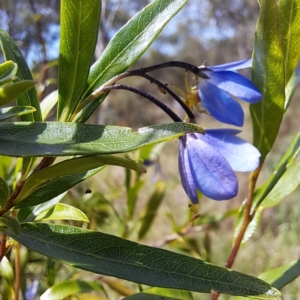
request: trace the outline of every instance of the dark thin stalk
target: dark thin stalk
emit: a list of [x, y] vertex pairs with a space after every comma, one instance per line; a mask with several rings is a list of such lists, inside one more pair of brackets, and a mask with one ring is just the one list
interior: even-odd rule
[[127, 90], [137, 94], [143, 97], [144, 97], [156, 105], [160, 108], [173, 119], [174, 122], [183, 122], [181, 118], [176, 114], [168, 107], [160, 101], [154, 97], [146, 93], [132, 87], [131, 87], [124, 85], [117, 84], [115, 85], [114, 85], [102, 88], [103, 93], [104, 92], [107, 92], [113, 90]]
[[176, 96], [178, 95], [176, 94], [164, 84], [153, 77], [147, 74], [143, 74], [139, 76], [146, 78], [152, 83], [156, 84], [156, 85], [164, 90], [174, 98], [181, 106], [184, 109], [188, 116], [190, 120], [194, 121], [195, 117], [191, 110], [189, 108], [180, 97]]

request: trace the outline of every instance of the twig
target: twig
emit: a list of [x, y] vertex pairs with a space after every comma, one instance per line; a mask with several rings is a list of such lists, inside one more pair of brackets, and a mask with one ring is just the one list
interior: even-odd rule
[[[230, 254], [228, 259], [225, 265], [227, 268], [231, 268], [234, 262], [241, 244], [243, 240], [245, 233], [250, 223], [253, 219], [255, 215], [254, 211], [251, 215], [251, 209], [253, 197], [254, 192], [257, 179], [262, 167], [263, 163], [263, 160], [255, 171], [250, 174], [249, 180], [248, 193], [245, 206], [242, 222], [240, 229], [236, 238]], [[217, 300], [220, 294], [219, 292], [214, 292], [212, 296], [211, 300]]]

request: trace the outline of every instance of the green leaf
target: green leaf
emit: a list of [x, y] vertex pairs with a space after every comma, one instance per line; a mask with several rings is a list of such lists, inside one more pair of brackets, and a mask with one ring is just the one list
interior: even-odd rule
[[9, 82], [15, 79], [16, 79], [16, 75], [18, 67], [17, 68], [17, 64], [12, 61], [7, 61], [1, 64], [0, 65], [0, 86]]
[[[26, 198], [32, 194], [38, 189], [47, 187], [48, 183], [52, 183], [56, 179], [67, 176], [73, 175], [77, 173], [81, 173], [107, 165], [113, 165], [120, 166], [132, 169], [138, 172], [144, 172], [144, 167], [140, 164], [133, 161], [127, 158], [124, 158], [111, 155], [103, 155], [101, 156], [88, 156], [75, 158], [71, 159], [61, 162], [49, 167], [33, 173], [27, 178], [21, 191], [15, 199], [13, 203], [16, 205]], [[43, 198], [41, 201], [45, 202]]]
[[68, 121], [71, 115], [79, 101], [87, 80], [98, 36], [98, 31], [101, 12], [101, 1], [97, 0], [82, 1], [74, 0], [63, 0], [61, 3], [60, 51], [59, 60], [59, 85], [58, 112], [58, 119], [62, 121]]
[[44, 211], [37, 216], [34, 221], [38, 221], [61, 220], [71, 220], [83, 222], [88, 222], [89, 224], [89, 220], [87, 216], [80, 210], [72, 206], [66, 204], [60, 203], [58, 203], [53, 207], [49, 209]]
[[269, 270], [259, 276], [262, 279], [268, 282], [272, 283], [273, 286], [279, 289], [281, 289], [286, 285], [295, 280], [300, 274], [300, 260], [296, 260], [298, 261], [293, 261], [285, 265], [275, 269]]
[[277, 205], [290, 194], [299, 186], [300, 182], [300, 159], [296, 159], [298, 160], [293, 160], [287, 167], [286, 171], [283, 175], [278, 181], [274, 188], [272, 190], [266, 197], [261, 204], [261, 206], [265, 208], [272, 207]]
[[6, 182], [1, 176], [0, 178], [0, 208], [2, 208], [9, 196], [10, 192], [9, 187]]
[[[21, 52], [17, 46], [7, 33], [0, 28], [0, 40], [3, 53], [6, 60], [11, 60], [15, 62], [18, 66], [18, 70], [16, 76], [21, 80], [28, 80], [32, 81], [33, 79], [29, 68]], [[20, 106], [33, 106], [36, 110], [34, 113], [21, 116], [22, 121], [42, 121], [40, 107], [36, 89], [34, 87], [21, 96], [17, 98], [17, 104]]]
[[3, 256], [0, 263], [0, 276], [5, 279], [11, 284], [13, 284], [15, 276], [14, 275], [14, 271], [12, 266], [10, 262], [7, 258], [6, 256]]
[[17, 208], [25, 208], [37, 205], [48, 201], [58, 196], [67, 191], [74, 186], [79, 183], [94, 175], [105, 167], [100, 167], [89, 171], [78, 173], [57, 178], [47, 181], [47, 185], [41, 185], [31, 194], [27, 198], [23, 199], [21, 203], [17, 205]]
[[63, 193], [52, 199], [41, 204], [30, 207], [20, 209], [18, 212], [17, 218], [20, 223], [29, 222], [30, 222], [34, 221], [37, 216], [41, 213], [46, 210], [48, 210], [53, 207], [62, 200], [67, 193], [67, 191]]
[[[286, 178], [290, 178], [290, 174], [294, 173], [297, 167], [290, 168], [289, 174], [286, 174], [287, 170], [289, 164], [292, 163], [300, 149], [300, 131], [294, 139], [272, 174], [267, 181], [254, 192], [252, 205], [251, 210], [251, 215], [256, 211], [254, 219], [250, 223], [247, 229], [243, 239], [243, 243], [247, 241], [251, 237], [255, 231], [260, 220], [261, 214], [264, 208], [272, 204], [277, 205], [286, 196], [290, 193], [296, 188], [299, 176], [298, 173], [293, 179], [292, 177], [290, 183], [286, 181]], [[240, 210], [237, 219], [234, 235], [236, 237], [239, 231], [242, 224], [242, 220], [244, 212], [244, 204]], [[282, 184], [276, 188], [277, 185], [284, 175], [284, 181], [287, 185], [282, 188], [284, 190], [280, 191]], [[273, 189], [275, 189], [274, 195], [276, 198], [273, 202], [273, 197], [269, 193], [273, 193]], [[269, 199], [267, 203], [265, 204], [265, 199]]]
[[280, 43], [277, 4], [277, 0], [266, 0], [261, 2], [261, 7], [255, 34], [253, 60], [252, 80], [257, 86], [263, 94], [263, 100], [259, 103], [250, 105], [250, 110], [253, 123], [254, 138], [254, 144], [260, 151], [262, 155], [261, 159], [263, 160], [272, 147], [276, 138], [281, 122], [284, 110], [285, 94], [284, 59]]
[[128, 218], [131, 219], [134, 213], [140, 189], [144, 186], [145, 182], [145, 180], [137, 180], [134, 184], [133, 186], [129, 187], [129, 189], [127, 191], [127, 202]]
[[286, 96], [284, 108], [285, 110], [286, 111], [293, 97], [294, 93], [300, 82], [300, 67], [297, 67], [291, 77], [285, 89], [285, 98]]
[[10, 166], [12, 163], [13, 159], [12, 157], [4, 156], [0, 156], [0, 177], [4, 178], [4, 179], [8, 180], [11, 172], [10, 171]]
[[57, 284], [49, 288], [41, 295], [40, 299], [43, 300], [56, 300], [65, 299], [68, 297], [79, 293], [97, 291], [103, 291], [103, 288], [101, 284], [95, 281], [74, 281], [70, 280], [68, 281], [64, 281]]
[[155, 288], [151, 288], [151, 289], [144, 290], [143, 292], [129, 296], [129, 297], [124, 298], [124, 300], [165, 300], [163, 299], [170, 300], [181, 300], [179, 299], [186, 300], [192, 300], [194, 299], [191, 293], [187, 291], [174, 289]]
[[[186, 0], [154, 0], [140, 12], [136, 15], [119, 30], [111, 40], [100, 57], [92, 67], [88, 80], [86, 90], [84, 94], [86, 97], [107, 81], [114, 76], [123, 72], [129, 68], [149, 47], [165, 26], [173, 17], [188, 1]], [[76, 119], [80, 122], [84, 123], [98, 106], [105, 98], [105, 94], [88, 105], [78, 114]]]
[[300, 47], [300, 42], [299, 38], [300, 34], [300, 25], [299, 21], [300, 17], [300, 0], [280, 0], [278, 2], [279, 22], [280, 26], [279, 27], [282, 47], [284, 56], [285, 66], [285, 79], [286, 83], [290, 80], [291, 76], [299, 61], [300, 55], [299, 49]]
[[138, 233], [138, 238], [141, 239], [145, 236], [149, 229], [157, 212], [158, 208], [164, 197], [165, 191], [165, 184], [162, 182], [157, 182], [155, 186], [155, 190], [154, 192], [151, 196], [147, 204], [147, 206], [143, 215], [141, 218], [142, 222], [140, 229]]
[[171, 140], [181, 136], [187, 132], [203, 132], [203, 129], [194, 124], [178, 123], [163, 124], [140, 128], [136, 133], [132, 129], [127, 127], [97, 125], [53, 122], [2, 122], [0, 125], [0, 154], [10, 156], [58, 156], [108, 154], [128, 152], [139, 148], [146, 145], [158, 143], [164, 141]]
[[265, 198], [267, 196], [277, 183], [278, 181], [286, 171], [288, 163], [296, 156], [300, 148], [300, 131], [295, 137], [284, 155], [277, 166], [276, 166], [275, 170], [269, 178], [267, 182], [258, 188], [255, 192], [253, 198], [253, 203], [251, 211], [252, 214], [256, 208], [260, 205]]
[[57, 102], [58, 100], [58, 91], [56, 90], [52, 92], [44, 98], [40, 105], [41, 108], [42, 120], [45, 120], [48, 115]]
[[102, 233], [69, 226], [46, 224], [26, 223], [22, 225], [21, 233], [17, 236], [8, 229], [2, 229], [5, 233], [32, 250], [64, 262], [78, 268], [110, 276], [121, 278], [135, 282], [152, 286], [172, 288], [209, 293], [213, 290], [226, 294], [237, 295], [250, 295], [262, 300], [268, 295], [269, 299], [281, 299], [281, 293], [260, 279], [234, 271], [213, 265], [197, 259], [165, 250], [142, 245], [110, 235]]
[[14, 117], [19, 116], [30, 113], [34, 112], [37, 110], [33, 107], [27, 106], [15, 106], [11, 107], [8, 107], [0, 109], [0, 121], [1, 121]]
[[4, 105], [14, 100], [22, 95], [34, 86], [36, 84], [32, 81], [26, 80], [22, 81], [19, 81], [12, 84], [6, 84], [5, 86], [1, 87], [0, 88], [0, 106]]
[[[278, 268], [269, 270], [259, 275], [259, 278], [271, 284], [278, 289], [281, 289], [288, 284], [296, 279], [300, 274], [300, 260], [296, 260], [298, 261], [293, 261], [285, 265]], [[232, 300], [246, 300], [246, 298], [242, 297], [233, 297], [229, 299]]]
[[9, 216], [1, 216], [0, 219], [0, 225], [1, 229], [5, 228], [1, 226], [5, 225], [4, 226], [12, 231], [14, 235], [19, 235], [20, 231], [20, 224], [17, 219]]

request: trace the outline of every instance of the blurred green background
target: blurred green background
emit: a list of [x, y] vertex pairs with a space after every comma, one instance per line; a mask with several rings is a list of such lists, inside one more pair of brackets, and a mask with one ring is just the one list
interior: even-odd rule
[[[238, 174], [240, 187], [238, 196], [230, 201], [220, 202], [202, 198], [199, 211], [200, 217], [193, 228], [189, 228], [189, 220], [191, 216], [188, 199], [181, 186], [177, 166], [178, 142], [173, 141], [151, 150], [150, 158], [154, 161], [146, 174], [139, 177], [120, 168], [109, 167], [92, 178], [70, 190], [62, 201], [82, 209], [92, 221], [88, 224], [72, 223], [78, 226], [95, 229], [137, 241], [149, 198], [157, 188], [156, 203], [148, 212], [154, 216], [150, 228], [139, 241], [145, 244], [159, 246], [207, 260], [218, 265], [224, 265], [230, 252], [235, 218], [238, 208], [246, 196], [248, 174]], [[213, 0], [195, 1], [191, 0], [182, 10], [166, 27], [151, 47], [133, 67], [134, 69], [172, 60], [178, 60], [200, 65], [205, 61], [207, 66], [251, 58], [254, 31], [259, 9], [258, 2], [251, 0], [233, 0], [229, 1]], [[38, 85], [41, 100], [52, 91], [56, 89], [57, 61], [59, 49], [59, 12], [60, 0], [33, 1], [16, 1], [0, 1], [0, 25], [17, 42], [32, 70]], [[300, 208], [299, 189], [276, 207], [265, 211], [258, 229], [250, 240], [241, 248], [233, 268], [238, 271], [257, 276], [263, 272], [283, 265], [300, 257], [299, 218]], [[169, 117], [152, 104], [134, 94], [124, 91], [112, 91], [91, 119], [90, 123], [121, 125], [137, 128], [149, 125], [170, 122]], [[29, 262], [26, 266], [27, 282], [40, 277], [42, 287], [68, 278], [79, 279], [100, 280], [109, 292], [109, 299], [119, 299], [139, 288], [134, 284], [73, 269], [54, 262], [35, 253], [29, 252]], [[95, 60], [97, 59], [115, 32], [150, 1], [104, 0], [98, 42], [95, 53]], [[259, 186], [267, 179], [297, 132], [300, 128], [300, 108], [299, 103], [300, 91], [298, 87], [290, 107], [283, 120], [278, 138], [272, 151], [267, 158], [259, 179]], [[122, 81], [155, 96], [173, 109], [183, 118], [184, 113], [175, 101], [159, 92], [158, 88], [142, 78], [135, 77]], [[165, 69], [151, 74], [163, 83], [185, 90], [184, 81], [185, 72], [181, 69]], [[244, 103], [245, 115], [245, 124], [241, 136], [251, 143], [252, 137], [252, 127], [248, 107]], [[283, 292], [287, 300], [298, 299], [300, 279], [284, 288]], [[197, 115], [197, 123], [205, 128], [229, 127], [218, 123], [208, 116]], [[136, 200], [136, 208], [132, 216], [127, 212], [128, 198]], [[133, 159], [148, 158], [137, 152], [128, 154]], [[195, 299], [210, 299], [209, 295], [195, 295]], [[191, 76], [189, 80], [191, 85], [196, 84]], [[249, 76], [251, 71], [245, 70], [243, 74]], [[126, 181], [130, 183], [131, 189], [126, 188]], [[218, 299], [229, 299], [229, 296], [222, 296]], [[48, 120], [54, 119], [55, 110]], [[71, 299], [82, 299], [79, 295]], [[89, 188], [92, 193], [85, 193]], [[50, 274], [55, 274], [52, 280]]]

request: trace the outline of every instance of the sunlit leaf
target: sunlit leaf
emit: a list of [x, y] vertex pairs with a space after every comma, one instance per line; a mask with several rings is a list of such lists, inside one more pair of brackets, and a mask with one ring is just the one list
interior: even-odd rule
[[162, 300], [166, 299], [167, 300], [180, 300], [178, 299], [187, 300], [192, 300], [194, 299], [191, 293], [192, 292], [181, 290], [173, 289], [167, 288], [169, 289], [161, 288], [153, 288], [145, 290], [143, 292], [124, 298], [124, 300], [148, 300], [146, 299], [152, 300], [150, 299]]
[[0, 121], [2, 121], [10, 118], [19, 116], [30, 113], [35, 112], [35, 108], [34, 107], [26, 106], [14, 106], [12, 107], [8, 107], [0, 109]]
[[285, 96], [286, 96], [284, 108], [285, 110], [286, 111], [293, 97], [294, 93], [300, 82], [300, 67], [297, 67], [291, 77], [285, 89]]
[[259, 277], [263, 280], [270, 283], [275, 287], [279, 289], [281, 289], [286, 285], [293, 281], [298, 277], [300, 276], [300, 260], [296, 260], [298, 261], [293, 261], [280, 267], [275, 269], [269, 270], [260, 275]]
[[300, 131], [295, 137], [289, 147], [276, 167], [274, 171], [265, 184], [264, 184], [258, 188], [255, 192], [253, 197], [253, 201], [252, 212], [256, 209], [256, 207], [260, 205], [260, 204], [270, 192], [274, 187], [277, 183], [278, 181], [285, 172], [287, 168], [288, 163], [293, 159], [298, 152], [300, 148]]
[[53, 207], [62, 200], [67, 193], [68, 192], [65, 192], [52, 199], [41, 204], [30, 207], [27, 207], [19, 210], [18, 213], [17, 218], [20, 223], [29, 222], [30, 222], [34, 221], [37, 216], [44, 211], [47, 210], [51, 209]]
[[300, 54], [299, 50], [300, 46], [300, 38], [299, 40], [300, 32], [300, 25], [299, 21], [300, 17], [300, 0], [278, 0], [279, 25], [280, 24], [279, 28], [282, 48], [283, 50], [285, 66], [285, 77], [286, 83], [289, 81], [292, 74], [298, 63], [300, 58]]
[[[1, 46], [4, 56], [7, 61], [10, 60], [14, 62], [18, 65], [18, 70], [16, 76], [21, 80], [27, 80], [32, 81], [33, 79], [29, 68], [21, 52], [15, 43], [11, 38], [4, 30], [0, 29], [0, 38]], [[42, 120], [39, 102], [36, 89], [34, 87], [16, 99], [19, 106], [31, 106], [37, 110], [31, 114], [22, 115], [21, 118], [22, 121], [40, 121]]]
[[53, 207], [49, 209], [44, 211], [37, 216], [34, 221], [38, 221], [61, 220], [71, 220], [83, 222], [89, 222], [89, 220], [87, 216], [80, 210], [70, 205], [69, 205], [62, 203], [58, 203]]
[[57, 284], [49, 288], [41, 295], [40, 299], [43, 300], [56, 300], [65, 299], [70, 296], [74, 295], [78, 293], [86, 292], [99, 291], [103, 291], [103, 288], [101, 284], [95, 281], [74, 281], [68, 280], [70, 281], [64, 281]]
[[14, 79], [16, 79], [15, 75], [16, 75], [18, 67], [17, 68], [17, 64], [12, 61], [7, 61], [1, 64], [0, 65], [0, 86], [9, 82]]
[[80, 157], [63, 161], [47, 168], [41, 170], [30, 175], [27, 180], [26, 180], [22, 189], [18, 196], [14, 200], [14, 205], [19, 203], [40, 188], [46, 188], [48, 184], [61, 177], [71, 176], [80, 173], [85, 172], [107, 165], [113, 165], [120, 166], [132, 169], [138, 172], [144, 172], [144, 167], [140, 164], [133, 161], [127, 158], [124, 158], [111, 155], [103, 155], [99, 156], [88, 156]]
[[0, 125], [0, 154], [11, 156], [58, 156], [104, 154], [122, 153], [138, 149], [143, 146], [173, 139], [182, 135], [186, 132], [204, 132], [201, 128], [194, 124], [178, 123], [163, 124], [140, 128], [135, 132], [130, 128], [126, 127], [68, 123], [52, 122], [2, 122]]
[[[296, 279], [300, 274], [300, 260], [296, 260], [298, 261], [293, 261], [280, 267], [275, 269], [271, 269], [259, 275], [258, 279], [259, 278], [271, 284], [278, 289], [282, 289], [283, 287]], [[249, 298], [241, 297], [231, 297], [230, 300], [245, 300]]]
[[82, 1], [74, 0], [61, 0], [60, 18], [61, 22], [60, 27], [60, 44], [59, 67], [59, 79], [58, 119], [62, 121], [67, 121], [80, 100], [80, 97], [86, 84], [98, 36], [99, 23], [101, 12], [101, 1], [97, 0]]
[[300, 159], [295, 159], [289, 164], [287, 169], [285, 173], [283, 175], [278, 181], [274, 188], [272, 190], [266, 197], [261, 204], [261, 206], [265, 208], [270, 207], [276, 206], [277, 205], [290, 194], [299, 186], [300, 182]]
[[1, 260], [0, 265], [0, 275], [1, 277], [6, 279], [8, 282], [12, 284], [14, 281], [15, 277], [13, 268], [10, 262], [5, 255]]
[[46, 118], [49, 114], [52, 109], [56, 104], [58, 100], [58, 91], [56, 90], [50, 93], [50, 94], [46, 96], [40, 104], [42, 116], [42, 120], [45, 120]]
[[[147, 50], [165, 26], [173, 17], [188, 1], [186, 0], [154, 0], [140, 12], [132, 18], [116, 33], [109, 43], [100, 57], [92, 67], [88, 80], [85, 96], [89, 96], [94, 91], [112, 77], [125, 71]], [[105, 98], [105, 94], [91, 103], [77, 116], [77, 121], [84, 123], [87, 119]]]
[[104, 166], [89, 171], [63, 176], [56, 178], [51, 179], [53, 180], [48, 180], [46, 185], [41, 185], [36, 188], [31, 194], [20, 202], [17, 206], [17, 208], [26, 208], [38, 205], [48, 201], [58, 196], [67, 191], [74, 186], [79, 183], [96, 174], [105, 167]]
[[19, 81], [11, 84], [7, 84], [1, 87], [0, 88], [0, 104], [1, 106], [11, 102], [22, 95], [23, 94], [33, 87], [35, 83], [33, 81], [25, 80], [23, 81]]
[[254, 45], [252, 79], [263, 94], [263, 99], [260, 103], [250, 105], [250, 110], [253, 123], [254, 137], [254, 144], [260, 151], [262, 155], [261, 159], [264, 159], [272, 147], [276, 138], [281, 122], [284, 110], [285, 95], [284, 58], [281, 46], [279, 32], [279, 24], [277, 6], [277, 0], [266, 0], [261, 2], [261, 6], [257, 25], [256, 27]]
[[2, 228], [5, 233], [32, 250], [57, 259], [78, 268], [143, 284], [160, 287], [181, 289], [200, 292], [209, 293], [213, 290], [226, 294], [237, 295], [250, 295], [258, 299], [265, 299], [268, 294], [269, 299], [281, 299], [281, 293], [266, 283], [257, 278], [211, 264], [197, 259], [165, 250], [142, 245], [110, 235], [102, 233], [69, 226], [46, 224], [24, 223], [22, 227], [20, 234], [16, 235], [8, 229]]

